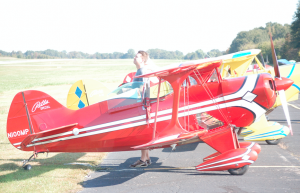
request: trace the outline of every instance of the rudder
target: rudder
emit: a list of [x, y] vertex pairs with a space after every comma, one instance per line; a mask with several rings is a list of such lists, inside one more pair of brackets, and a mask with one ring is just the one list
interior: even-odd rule
[[39, 114], [44, 113], [47, 111], [52, 110], [59, 108], [66, 108], [59, 103], [53, 98], [49, 95], [45, 93], [39, 91], [31, 90], [20, 92], [15, 95], [10, 107], [7, 120], [7, 136], [11, 144], [16, 148], [20, 149], [20, 145], [23, 140], [30, 134], [39, 132], [44, 129], [46, 130], [48, 126], [40, 125], [36, 125], [36, 124], [32, 117]]

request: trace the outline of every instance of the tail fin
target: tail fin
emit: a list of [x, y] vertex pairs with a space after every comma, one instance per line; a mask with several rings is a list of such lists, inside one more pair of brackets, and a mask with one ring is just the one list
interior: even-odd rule
[[20, 92], [16, 94], [11, 104], [8, 115], [7, 124], [7, 136], [11, 144], [15, 147], [20, 149], [20, 145], [23, 140], [30, 134], [37, 133], [46, 130], [55, 125], [49, 125], [54, 123], [45, 122], [50, 115], [44, 112], [60, 109], [62, 108], [67, 109], [53, 98], [47, 94], [39, 91], [31, 90], [27, 90], [29, 91]]
[[85, 80], [80, 80], [73, 84], [70, 89], [68, 94], [67, 101], [67, 108], [74, 110], [77, 110], [88, 106], [99, 102], [107, 99], [107, 94], [111, 92], [105, 85], [100, 82], [96, 81], [97, 80], [83, 79]]

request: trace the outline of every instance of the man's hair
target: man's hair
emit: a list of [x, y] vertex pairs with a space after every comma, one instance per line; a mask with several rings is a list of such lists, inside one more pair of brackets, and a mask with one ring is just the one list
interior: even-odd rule
[[148, 59], [149, 56], [147, 52], [141, 50], [137, 52], [139, 53], [137, 54], [141, 54], [142, 56], [143, 61], [144, 59], [144, 63], [146, 63]]

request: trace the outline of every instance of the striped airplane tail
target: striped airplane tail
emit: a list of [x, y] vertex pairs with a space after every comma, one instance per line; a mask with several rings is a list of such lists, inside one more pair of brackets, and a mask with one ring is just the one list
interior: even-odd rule
[[[54, 127], [55, 129], [55, 122], [51, 120], [62, 119], [62, 113], [66, 114], [68, 110], [70, 114], [72, 110], [67, 109], [53, 98], [47, 94], [39, 91], [31, 90], [20, 92], [16, 94], [11, 104], [8, 115], [7, 124], [7, 136], [11, 144], [16, 148], [21, 149], [21, 144], [27, 136], [32, 135], [36, 133], [44, 132]], [[47, 113], [50, 111], [55, 111], [52, 113]], [[36, 120], [40, 120], [39, 121], [38, 125]]]

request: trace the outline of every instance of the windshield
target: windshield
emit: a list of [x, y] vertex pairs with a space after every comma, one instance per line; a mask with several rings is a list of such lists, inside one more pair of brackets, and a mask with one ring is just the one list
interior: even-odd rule
[[127, 83], [119, 87], [113, 91], [108, 94], [108, 98], [110, 99], [115, 98], [129, 98], [133, 99], [133, 98], [137, 99], [138, 98], [142, 98], [142, 94], [143, 90], [144, 82], [136, 81], [138, 82], [133, 82]]
[[139, 103], [141, 103], [143, 98], [143, 92], [144, 82], [130, 82], [119, 87], [113, 91], [108, 94], [108, 109], [117, 108], [134, 104]]
[[[121, 108], [119, 107], [126, 108], [125, 106], [128, 106], [128, 108], [131, 108], [133, 104], [138, 105], [137, 103], [141, 104], [144, 98], [149, 96], [152, 100], [157, 98], [158, 88], [158, 84], [151, 86], [149, 91], [149, 87], [145, 82], [137, 81], [138, 82], [133, 82], [127, 83], [119, 87], [107, 95], [108, 97], [107, 104], [108, 102], [108, 109]], [[172, 86], [166, 81], [162, 81], [160, 89], [160, 95], [158, 96], [162, 97], [167, 95], [173, 92]]]

